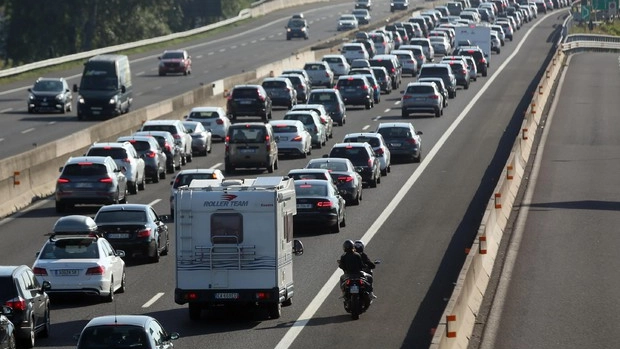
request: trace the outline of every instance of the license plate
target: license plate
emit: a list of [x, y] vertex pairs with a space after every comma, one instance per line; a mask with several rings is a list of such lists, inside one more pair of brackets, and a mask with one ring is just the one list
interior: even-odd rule
[[415, 100], [418, 101], [423, 101], [427, 98], [423, 97], [416, 97]]
[[240, 105], [241, 104], [247, 105], [252, 103], [252, 101], [248, 100], [244, 100], [240, 101]]
[[400, 147], [401, 145], [401, 143], [390, 143], [390, 146], [395, 147]]
[[237, 293], [216, 293], [215, 296], [216, 299], [237, 299], [239, 298], [239, 294]]
[[76, 183], [75, 186], [77, 188], [89, 188], [93, 186], [92, 183]]
[[41, 106], [48, 106], [48, 103], [47, 102], [43, 102], [42, 101]]
[[54, 272], [56, 276], [76, 276], [79, 274], [79, 270], [75, 269], [63, 269], [59, 270], [55, 270]]
[[98, 115], [102, 112], [98, 111], [93, 110], [92, 113], [94, 115]]
[[297, 208], [300, 209], [310, 209], [312, 208], [312, 204], [297, 204]]
[[240, 149], [239, 152], [242, 153], [255, 153], [255, 149]]
[[288, 141], [288, 137], [278, 137], [278, 139], [276, 140], [281, 141]]
[[111, 239], [126, 239], [130, 237], [131, 236], [127, 233], [113, 233], [106, 235]]
[[350, 288], [349, 292], [352, 294], [358, 294], [359, 292], [359, 287], [356, 285], [352, 285]]
[[209, 126], [212, 124], [210, 122], [206, 122], [202, 124], [205, 126]]

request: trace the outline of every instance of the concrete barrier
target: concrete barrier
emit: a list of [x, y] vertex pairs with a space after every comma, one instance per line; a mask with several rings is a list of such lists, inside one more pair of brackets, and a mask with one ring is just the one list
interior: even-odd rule
[[547, 68], [522, 122], [521, 131], [513, 146], [510, 155], [488, 204], [476, 237], [457, 280], [453, 293], [437, 326], [432, 340], [431, 349], [442, 349], [467, 348], [481, 303], [488, 284], [504, 231], [522, 181], [526, 166], [530, 156], [534, 140], [539, 128], [542, 113], [549, 100], [554, 85], [559, 76], [566, 57], [562, 50], [558, 50]]

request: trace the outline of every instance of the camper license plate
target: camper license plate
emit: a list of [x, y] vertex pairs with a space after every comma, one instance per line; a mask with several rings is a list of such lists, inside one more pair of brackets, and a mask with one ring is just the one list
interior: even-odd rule
[[216, 293], [215, 296], [216, 299], [237, 299], [239, 298], [239, 294], [237, 293]]
[[354, 294], [358, 294], [359, 292], [359, 287], [356, 285], [352, 285], [350, 288], [350, 293]]

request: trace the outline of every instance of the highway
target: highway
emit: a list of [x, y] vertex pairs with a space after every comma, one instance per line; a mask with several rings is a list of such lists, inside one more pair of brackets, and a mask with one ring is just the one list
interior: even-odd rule
[[620, 284], [616, 276], [620, 266], [617, 255], [620, 244], [617, 234], [620, 189], [617, 184], [617, 175], [620, 170], [618, 132], [620, 121], [616, 118], [618, 107], [617, 95], [620, 88], [618, 78], [618, 53], [583, 53], [571, 55], [564, 77], [558, 88], [559, 93], [546, 123], [545, 130], [532, 171], [529, 187], [524, 196], [510, 243], [506, 245], [507, 253], [503, 270], [493, 277], [500, 279], [497, 293], [490, 292], [485, 296], [492, 312], [482, 316], [479, 322], [487, 325], [480, 345], [469, 348], [617, 348], [618, 324], [620, 309], [617, 300]]
[[[347, 226], [340, 234], [322, 234], [318, 232], [295, 233], [305, 246], [305, 254], [295, 259], [294, 270], [296, 291], [292, 306], [284, 308], [280, 320], [264, 320], [253, 314], [213, 314], [197, 323], [189, 321], [187, 308], [174, 304], [174, 252], [162, 258], [158, 264], [129, 264], [127, 271], [128, 292], [116, 296], [113, 304], [84, 299], [53, 299], [51, 337], [38, 341], [39, 347], [70, 348], [76, 346], [73, 338], [90, 318], [105, 314], [147, 314], [158, 318], [167, 329], [182, 334], [175, 346], [191, 348], [315, 348], [319, 347], [422, 348], [428, 347], [435, 326], [451, 294], [453, 285], [465, 258], [465, 250], [472, 242], [489, 198], [517, 134], [524, 112], [553, 51], [557, 32], [567, 11], [556, 11], [525, 26], [516, 33], [514, 42], [507, 42], [500, 55], [492, 55], [489, 77], [477, 79], [468, 90], [459, 90], [441, 118], [419, 117], [409, 119], [423, 134], [423, 161], [419, 164], [405, 163], [393, 165], [391, 173], [375, 188], [365, 190], [361, 206], [347, 208]], [[365, 238], [370, 257], [383, 260], [375, 274], [375, 291], [379, 298], [358, 321], [352, 321], [344, 310], [333, 280], [338, 274], [335, 261], [341, 254], [342, 240]], [[52, 200], [45, 200], [25, 212], [4, 220], [1, 226], [3, 264], [32, 264], [36, 254], [58, 217]], [[347, 133], [374, 129], [379, 122], [400, 121], [399, 94], [395, 91], [370, 110], [350, 108], [346, 126], [335, 128], [334, 138], [321, 150], [312, 150], [313, 158], [328, 153], [330, 146]], [[151, 203], [160, 214], [168, 213], [169, 180], [147, 185], [146, 190], [128, 198], [130, 202]], [[223, 144], [216, 144], [211, 155], [205, 158], [198, 157], [184, 168], [207, 167], [223, 167]], [[304, 167], [307, 159], [281, 160], [277, 174], [285, 175], [290, 169]], [[238, 173], [236, 177], [252, 177], [263, 173], [249, 171]], [[83, 127], [87, 124], [68, 121], [62, 127]], [[76, 213], [94, 215], [97, 209], [79, 209]], [[273, 117], [280, 120], [286, 111], [276, 110]], [[171, 86], [165, 97], [182, 91]], [[272, 47], [289, 46], [284, 38]], [[157, 64], [149, 64], [147, 69], [152, 76]], [[333, 17], [328, 23], [330, 31], [336, 25]], [[153, 76], [151, 82], [160, 81]]]
[[[336, 29], [337, 19], [341, 13], [349, 13], [353, 6], [351, 1], [337, 0], [326, 3], [317, 3], [275, 12], [214, 35], [207, 40], [201, 39], [165, 48], [170, 49], [185, 48], [192, 57], [192, 74], [188, 76], [174, 75], [159, 77], [157, 71], [161, 49], [130, 56], [134, 94], [133, 110], [162, 101], [226, 77], [253, 70], [260, 66], [283, 59], [304, 48], [331, 38], [338, 33]], [[75, 108], [68, 114], [28, 114], [26, 104], [28, 95], [27, 88], [32, 87], [34, 78], [3, 85], [0, 94], [0, 159], [32, 149], [34, 143], [40, 145], [63, 137], [102, 121], [94, 120], [78, 122]], [[309, 21], [310, 40], [296, 39], [286, 41], [285, 26], [292, 13], [303, 12]], [[51, 73], [45, 77], [65, 77], [70, 85], [79, 84], [83, 66], [80, 65], [73, 69]], [[378, 0], [372, 12], [373, 20], [390, 16], [389, 4], [388, 0]], [[77, 100], [76, 93], [73, 100]]]

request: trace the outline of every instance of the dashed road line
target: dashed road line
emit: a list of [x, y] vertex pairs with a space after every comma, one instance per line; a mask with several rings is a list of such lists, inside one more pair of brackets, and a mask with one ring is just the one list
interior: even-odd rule
[[31, 132], [35, 130], [35, 128], [31, 128], [21, 131], [22, 134], [25, 134]]
[[209, 56], [213, 55], [215, 53], [213, 52], [209, 52], [208, 55]]
[[148, 301], [144, 304], [143, 303], [142, 308], [147, 308], [151, 306], [153, 304], [160, 298], [165, 294], [163, 292], [159, 292]]
[[2, 110], [1, 109], [0, 113], [4, 113], [8, 112], [13, 111], [13, 108], [7, 108]]
[[[381, 119], [383, 117], [379, 115], [380, 116], [377, 116], [372, 119], [373, 121], [377, 121]], [[386, 113], [390, 110], [389, 109], [384, 112]]]
[[384, 110], [384, 113], [389, 113], [391, 110], [391, 108], [388, 108]]
[[222, 163], [217, 163], [210, 167], [211, 169], [215, 169], [221, 167], [222, 165]]
[[368, 130], [370, 127], [370, 125], [366, 125], [361, 129], [364, 131]]

